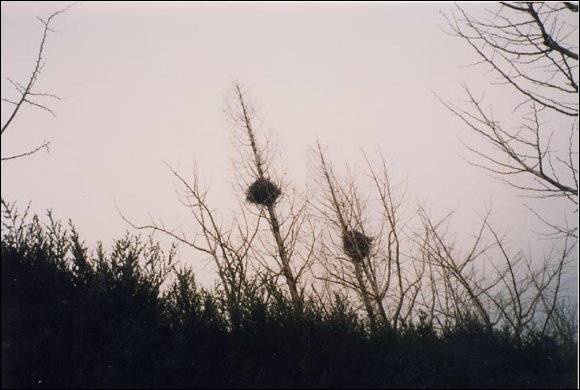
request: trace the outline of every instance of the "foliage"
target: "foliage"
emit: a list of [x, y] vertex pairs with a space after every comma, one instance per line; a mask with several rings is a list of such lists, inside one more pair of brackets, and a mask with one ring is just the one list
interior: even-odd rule
[[116, 241], [110, 254], [99, 247], [89, 252], [71, 224], [68, 229], [51, 218], [45, 226], [36, 215], [30, 220], [4, 202], [4, 214], [1, 251], [2, 294], [2, 387], [20, 388], [137, 387], [264, 387], [355, 387], [359, 388], [480, 387], [575, 387], [576, 345], [564, 344], [554, 337], [532, 334], [517, 339], [510, 331], [495, 330], [481, 323], [476, 316], [442, 332], [433, 329], [426, 312], [419, 313], [419, 321], [399, 330], [386, 326], [370, 331], [346, 297], [337, 293], [331, 302], [325, 305], [306, 298], [299, 310], [276, 283], [265, 283], [246, 294], [240, 305], [240, 319], [234, 327], [222, 289], [206, 290], [198, 286], [191, 270], [173, 266], [173, 252], [165, 253], [153, 242], [128, 235]]

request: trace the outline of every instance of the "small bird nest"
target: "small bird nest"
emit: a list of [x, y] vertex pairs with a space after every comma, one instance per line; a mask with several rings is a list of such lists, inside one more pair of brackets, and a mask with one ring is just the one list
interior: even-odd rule
[[369, 255], [371, 246], [373, 239], [359, 232], [354, 230], [350, 230], [345, 232], [342, 237], [343, 243], [343, 247], [344, 251], [349, 258], [354, 262], [360, 262]]
[[273, 205], [278, 198], [281, 194], [280, 188], [269, 180], [265, 178], [259, 178], [250, 186], [247, 192], [246, 197], [247, 201], [255, 204], [269, 206]]

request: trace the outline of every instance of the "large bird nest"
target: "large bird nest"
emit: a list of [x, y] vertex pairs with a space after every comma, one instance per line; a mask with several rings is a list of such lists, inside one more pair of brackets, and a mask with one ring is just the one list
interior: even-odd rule
[[280, 188], [275, 184], [269, 180], [265, 178], [259, 178], [250, 186], [247, 192], [246, 197], [247, 201], [255, 204], [269, 206], [273, 205], [278, 198], [281, 194]]
[[373, 239], [355, 230], [344, 231], [342, 238], [343, 242], [343, 247], [344, 251], [349, 258], [354, 262], [360, 262], [369, 255]]

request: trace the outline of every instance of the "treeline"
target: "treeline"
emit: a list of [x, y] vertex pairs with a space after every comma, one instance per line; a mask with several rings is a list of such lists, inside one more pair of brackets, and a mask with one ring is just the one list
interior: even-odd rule
[[116, 241], [111, 251], [105, 252], [100, 245], [90, 251], [72, 226], [65, 228], [49, 214], [48, 223], [18, 214], [13, 206], [3, 202], [3, 225], [1, 251], [2, 303], [2, 388], [123, 388], [272, 387], [492, 388], [576, 388], [576, 345], [539, 332], [529, 332], [519, 337], [509, 330], [490, 328], [475, 313], [445, 329], [435, 329], [425, 313], [419, 313], [418, 320], [396, 329], [385, 323], [372, 324], [344, 295], [337, 293], [326, 303], [305, 295], [297, 305], [281, 286], [255, 278], [248, 281], [234, 312], [223, 286], [208, 290], [199, 287], [191, 270], [174, 265], [174, 250], [164, 251], [155, 242], [128, 235]]
[[[509, 244], [509, 239], [493, 222], [492, 209], [481, 216], [478, 226], [460, 228], [465, 238], [457, 239], [458, 228], [453, 225], [450, 213], [433, 212], [423, 205], [415, 203], [406, 191], [405, 182], [396, 179], [382, 155], [374, 159], [363, 153], [363, 165], [337, 169], [319, 142], [312, 150], [307, 177], [311, 184], [302, 189], [294, 186], [280, 163], [279, 153], [273, 135], [260, 129], [259, 120], [247, 94], [238, 83], [234, 85], [227, 105], [237, 156], [232, 157], [236, 173], [238, 203], [233, 202], [231, 210], [217, 209], [196, 168], [190, 178], [169, 167], [181, 191], [179, 200], [189, 214], [187, 230], [180, 230], [156, 220], [141, 225], [124, 218], [136, 229], [163, 234], [172, 240], [190, 248], [214, 265], [229, 317], [235, 325], [238, 320], [241, 305], [256, 294], [259, 286], [273, 284], [283, 292], [297, 310], [309, 299], [324, 307], [332, 304], [337, 294], [347, 299], [373, 330], [389, 327], [395, 331], [403, 331], [422, 321], [440, 332], [449, 331], [457, 325], [475, 319], [489, 329], [503, 329], [519, 340], [534, 331], [572, 343], [577, 336], [573, 306], [567, 305], [570, 270], [576, 262], [577, 239], [573, 230], [540, 237], [552, 251], [544, 253], [528, 253]], [[232, 218], [223, 216], [231, 212]]]

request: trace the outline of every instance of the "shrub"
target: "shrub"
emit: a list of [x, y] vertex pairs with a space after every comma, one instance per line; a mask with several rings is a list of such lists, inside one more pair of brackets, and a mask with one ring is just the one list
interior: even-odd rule
[[[475, 319], [458, 323], [444, 332], [435, 332], [423, 314], [419, 323], [398, 331], [386, 327], [369, 332], [347, 298], [337, 294], [331, 304], [324, 306], [307, 298], [298, 309], [274, 282], [254, 286], [241, 303], [239, 323], [233, 327], [224, 305], [226, 301], [220, 288], [209, 291], [199, 288], [190, 269], [172, 267], [172, 251], [165, 255], [156, 243], [128, 235], [116, 241], [109, 255], [99, 245], [93, 254], [87, 249], [72, 226], [69, 232], [53, 220], [45, 227], [36, 216], [31, 223], [6, 224], [2, 234], [1, 257], [2, 293], [2, 387], [20, 388], [151, 387], [189, 388], [200, 387], [354, 387], [358, 388], [479, 387], [519, 388], [526, 387], [575, 387], [577, 363], [574, 346], [563, 345], [554, 338], [531, 334], [522, 340], [483, 325]], [[167, 282], [170, 268], [173, 272], [172, 283]]]

